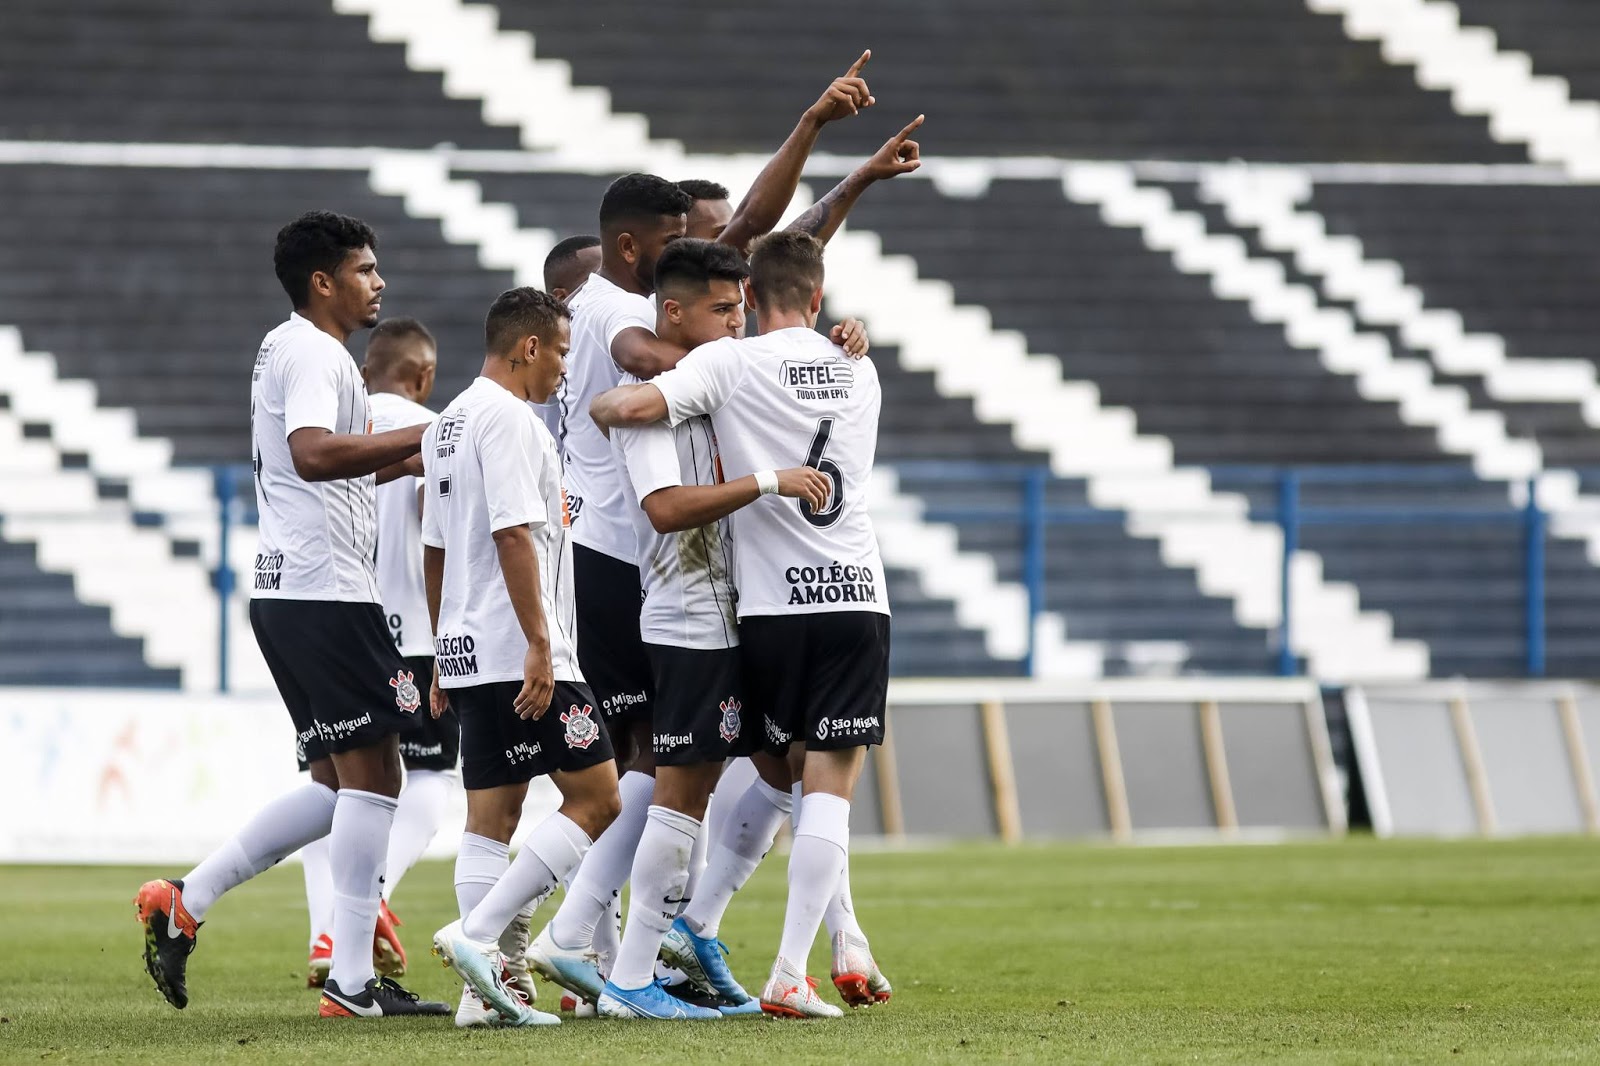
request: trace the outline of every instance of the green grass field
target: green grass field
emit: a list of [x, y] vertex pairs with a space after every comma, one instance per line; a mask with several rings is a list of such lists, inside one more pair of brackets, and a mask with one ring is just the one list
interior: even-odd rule
[[[447, 1019], [371, 1024], [318, 1021], [314, 994], [300, 987], [305, 940], [300, 870], [281, 867], [231, 895], [213, 910], [190, 966], [191, 1006], [181, 1014], [164, 1005], [142, 969], [130, 897], [148, 871], [123, 868], [0, 868], [0, 893], [6, 902], [0, 983], [0, 1060], [195, 1063], [501, 1062], [836, 1063], [1027, 1061], [1134, 1063], [1221, 1062], [1600, 1062], [1600, 845], [1587, 841], [1424, 844], [1352, 840], [1337, 844], [1172, 848], [968, 846], [937, 851], [858, 854], [853, 863], [857, 907], [896, 992], [892, 1003], [827, 1024], [748, 1020], [686, 1027], [587, 1021], [541, 1031], [454, 1031]], [[454, 914], [449, 865], [429, 862], [409, 874], [396, 900], [413, 960], [412, 989], [451, 1000], [459, 989], [424, 951], [432, 930]], [[724, 928], [735, 972], [748, 984], [758, 984], [775, 949], [784, 889], [782, 862], [769, 862], [735, 905]], [[828, 960], [820, 942], [811, 967], [826, 983]]]

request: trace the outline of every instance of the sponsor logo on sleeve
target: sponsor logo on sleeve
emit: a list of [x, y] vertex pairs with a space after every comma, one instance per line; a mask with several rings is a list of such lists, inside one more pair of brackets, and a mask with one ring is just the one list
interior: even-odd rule
[[574, 704], [569, 711], [561, 713], [560, 718], [565, 727], [564, 738], [569, 747], [581, 750], [587, 750], [600, 736], [599, 724], [593, 719], [593, 707], [587, 704], [580, 708]]
[[784, 388], [792, 391], [798, 400], [848, 400], [853, 385], [855, 372], [846, 359], [836, 357], [817, 361], [784, 361], [780, 368], [780, 383]]

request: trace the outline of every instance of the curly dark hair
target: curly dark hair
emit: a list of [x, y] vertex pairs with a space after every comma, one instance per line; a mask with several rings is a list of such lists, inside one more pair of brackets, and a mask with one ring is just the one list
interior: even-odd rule
[[372, 228], [359, 219], [327, 211], [310, 211], [284, 226], [277, 234], [273, 257], [276, 276], [297, 310], [309, 304], [309, 288], [312, 275], [318, 271], [333, 274], [348, 253], [365, 247], [377, 250], [378, 240]]
[[669, 244], [657, 262], [654, 276], [656, 289], [663, 293], [694, 292], [703, 294], [711, 281], [741, 281], [750, 275], [749, 268], [737, 250], [728, 245], [699, 239], [683, 238]]
[[618, 178], [609, 186], [604, 195], [599, 209], [599, 221], [602, 231], [615, 230], [621, 224], [634, 221], [652, 221], [661, 216], [686, 215], [693, 205], [693, 198], [676, 184], [658, 176], [640, 173], [631, 173]]
[[678, 187], [689, 195], [695, 201], [705, 201], [726, 200], [730, 198], [729, 190], [724, 186], [716, 182], [706, 179], [686, 179], [677, 182]]

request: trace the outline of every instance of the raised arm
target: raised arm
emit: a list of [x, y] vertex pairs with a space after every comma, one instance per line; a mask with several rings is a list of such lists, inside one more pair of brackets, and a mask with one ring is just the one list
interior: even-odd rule
[[875, 102], [865, 80], [858, 75], [871, 57], [870, 49], [863, 53], [842, 77], [835, 79], [818, 100], [806, 110], [790, 135], [757, 177], [718, 240], [746, 253], [751, 241], [775, 228], [792, 199], [807, 160], [824, 125], [832, 121], [855, 115]]
[[789, 226], [788, 230], [808, 233], [826, 244], [842, 225], [846, 216], [859, 198], [871, 184], [917, 170], [920, 166], [920, 145], [910, 137], [924, 122], [925, 116], [919, 115]]

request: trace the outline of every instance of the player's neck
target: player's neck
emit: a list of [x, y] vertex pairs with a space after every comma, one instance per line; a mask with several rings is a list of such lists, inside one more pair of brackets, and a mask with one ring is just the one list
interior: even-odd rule
[[645, 289], [625, 263], [616, 263], [605, 261], [597, 273], [606, 281], [625, 291], [647, 297], [652, 294]]
[[519, 374], [508, 364], [507, 360], [493, 356], [487, 356], [479, 375], [496, 383], [518, 398], [528, 402], [532, 399], [525, 384], [518, 380]]
[[296, 309], [295, 313], [343, 344], [347, 342], [353, 331], [345, 329], [327, 307], [308, 306]]
[[757, 310], [757, 317], [763, 334], [771, 333], [784, 329], [796, 328], [809, 330], [814, 329], [815, 319], [804, 312], [780, 310], [774, 311], [763, 311]]
[[368, 384], [368, 394], [377, 394], [381, 393], [395, 395], [414, 403], [419, 402], [416, 393], [404, 384], [386, 380]]

